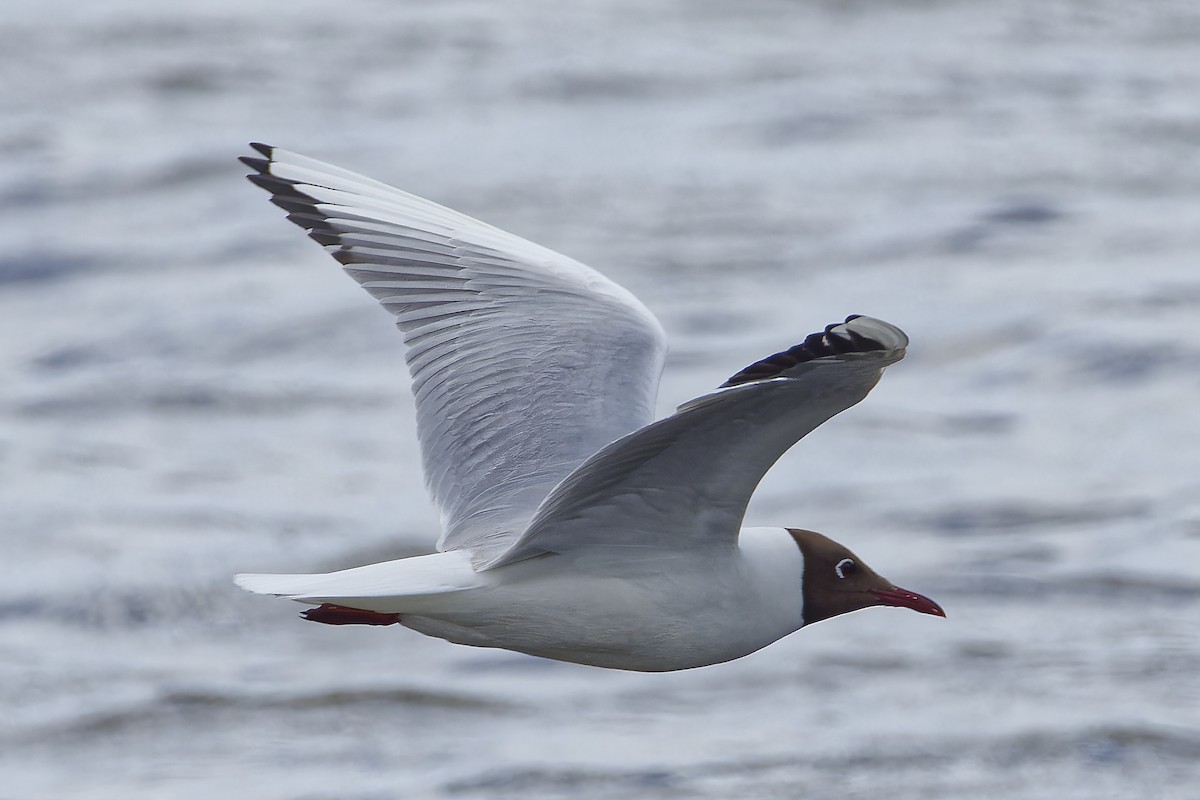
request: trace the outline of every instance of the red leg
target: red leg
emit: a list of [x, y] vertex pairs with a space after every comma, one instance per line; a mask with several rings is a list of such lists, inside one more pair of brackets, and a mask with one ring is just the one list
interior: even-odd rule
[[307, 620], [335, 625], [359, 624], [370, 625], [388, 625], [400, 623], [400, 614], [384, 613], [347, 607], [329, 603], [325, 603], [315, 608], [311, 608], [301, 612], [301, 616]]

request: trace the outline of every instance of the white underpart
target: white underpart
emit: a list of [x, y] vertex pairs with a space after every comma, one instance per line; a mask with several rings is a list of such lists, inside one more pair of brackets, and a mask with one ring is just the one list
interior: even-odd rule
[[461, 644], [502, 648], [563, 660], [622, 669], [656, 671], [683, 669], [731, 660], [749, 654], [800, 628], [802, 624], [802, 554], [790, 534], [780, 527], [743, 529], [738, 549], [719, 554], [654, 551], [631, 559], [618, 550], [599, 549], [527, 560], [481, 573], [474, 570], [464, 552], [449, 552], [382, 563], [323, 575], [240, 575], [237, 583], [248, 590], [279, 595], [307, 604], [329, 603], [400, 615], [403, 625]]

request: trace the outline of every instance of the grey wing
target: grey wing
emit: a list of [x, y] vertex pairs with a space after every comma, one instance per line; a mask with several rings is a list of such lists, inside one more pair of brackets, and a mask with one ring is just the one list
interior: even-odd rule
[[548, 552], [562, 552], [579, 547], [609, 547], [689, 549], [734, 546], [752, 493], [769, 468], [792, 445], [833, 416], [862, 400], [881, 377], [884, 368], [902, 358], [909, 340], [900, 329], [876, 319], [856, 315], [807, 338], [804, 343], [745, 368], [716, 391], [685, 404], [675, 414], [632, 433], [606, 447], [583, 463], [550, 494], [521, 538], [506, 553], [478, 567], [489, 568]]
[[439, 550], [471, 547], [479, 559], [502, 551], [525, 527], [549, 491], [594, 451], [651, 421], [666, 349], [665, 336], [657, 320], [632, 294], [585, 265], [452, 210], [362, 176], [276, 147], [253, 145], [265, 158], [242, 158], [256, 172], [247, 178], [272, 194], [272, 201], [321, 245], [396, 318], [406, 344], [426, 480], [444, 520]]

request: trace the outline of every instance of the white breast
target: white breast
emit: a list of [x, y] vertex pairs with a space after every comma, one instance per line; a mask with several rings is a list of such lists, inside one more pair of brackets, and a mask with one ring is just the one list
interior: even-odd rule
[[722, 554], [647, 550], [634, 554], [600, 549], [529, 560], [480, 574], [488, 588], [454, 594], [434, 619], [411, 620], [418, 630], [465, 643], [484, 644], [579, 663], [646, 671], [674, 670], [723, 662], [749, 654], [797, 630], [802, 625], [802, 554], [785, 529], [743, 529], [739, 548]]

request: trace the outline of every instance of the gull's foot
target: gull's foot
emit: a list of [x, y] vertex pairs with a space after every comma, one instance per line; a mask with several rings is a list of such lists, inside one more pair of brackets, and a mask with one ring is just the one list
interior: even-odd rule
[[315, 608], [311, 608], [301, 612], [301, 616], [306, 620], [335, 625], [361, 624], [366, 625], [388, 625], [400, 623], [400, 615], [393, 613], [384, 613], [347, 607], [329, 603], [325, 603]]

